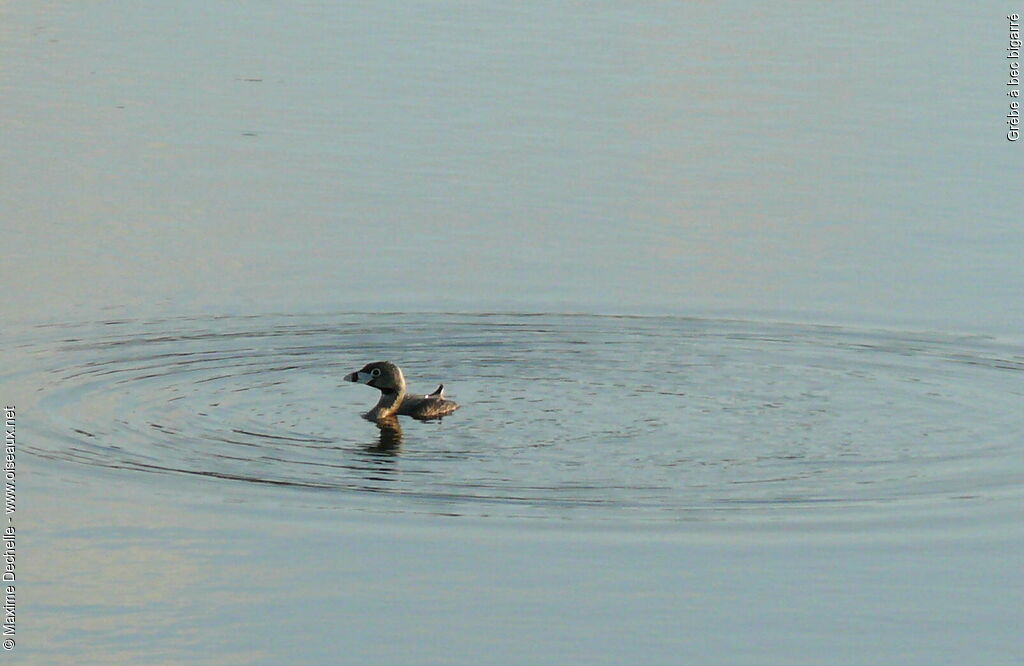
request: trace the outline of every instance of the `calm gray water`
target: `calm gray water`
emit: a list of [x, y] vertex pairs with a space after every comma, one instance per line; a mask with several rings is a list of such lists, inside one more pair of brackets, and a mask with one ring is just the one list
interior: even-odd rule
[[[5, 253], [0, 308], [0, 401], [17, 407], [17, 636], [12, 655], [19, 663], [744, 664], [1019, 664], [1021, 615], [1024, 229], [1020, 224], [1021, 146], [1005, 141], [1007, 6], [906, 2], [883, 10], [840, 3], [567, 3], [127, 2], [0, 3], [0, 245]], [[440, 422], [401, 421], [401, 430], [382, 430], [358, 416], [376, 400], [373, 390], [340, 381], [345, 373], [385, 357], [399, 362], [418, 392], [443, 383], [464, 408]]]
[[[25, 651], [46, 661], [64, 656], [86, 639], [95, 661], [149, 662], [211, 649], [210, 661], [266, 662], [296, 650], [304, 661], [448, 663], [456, 643], [459, 661], [486, 660], [496, 645], [505, 645], [510, 663], [534, 658], [614, 664], [641, 655], [669, 664], [677, 653], [705, 662], [778, 660], [864, 662], [859, 637], [872, 636], [878, 655], [913, 653], [913, 660], [932, 662], [949, 651], [949, 624], [961, 622], [958, 656], [1001, 664], [1016, 639], [1023, 462], [1020, 452], [1024, 348], [989, 337], [702, 318], [572, 315], [568, 314], [361, 314], [198, 317], [38, 325], [10, 331], [4, 390], [19, 397], [23, 505], [44, 528], [28, 542], [29, 611], [49, 624], [26, 635], [50, 639]], [[377, 392], [340, 379], [365, 361], [386, 356], [400, 360], [415, 389], [443, 382], [464, 407], [444, 420], [381, 428], [359, 418]], [[279, 647], [252, 646], [267, 619], [281, 612]], [[699, 642], [678, 631], [680, 617], [700, 628]], [[625, 638], [642, 629], [656, 638], [643, 646]], [[548, 623], [565, 615], [569, 638]], [[965, 635], [984, 635], [986, 644], [960, 643]], [[766, 655], [760, 645], [779, 640], [778, 650]]]
[[[1009, 518], [1020, 498], [1023, 349], [984, 338], [671, 317], [364, 314], [360, 315], [234, 317], [102, 322], [84, 326], [49, 326], [30, 331], [29, 339], [45, 338], [46, 373], [21, 377], [40, 392], [28, 452], [45, 458], [91, 468], [182, 477], [175, 481], [198, 492], [235, 494], [241, 500], [330, 510], [637, 523], [687, 521], [736, 523], [897, 516], [957, 512], [965, 501]], [[380, 428], [357, 417], [379, 397], [375, 390], [340, 382], [341, 376], [369, 360], [388, 357], [400, 362], [410, 380], [432, 389], [440, 379], [465, 406], [456, 416], [430, 423], [405, 422], [398, 428]], [[215, 485], [198, 484], [196, 476], [216, 480]]]

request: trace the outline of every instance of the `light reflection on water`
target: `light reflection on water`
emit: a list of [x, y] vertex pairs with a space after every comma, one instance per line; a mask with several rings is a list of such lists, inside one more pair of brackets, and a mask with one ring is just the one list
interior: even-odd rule
[[[967, 500], [1001, 504], [1019, 499], [1013, 488], [1022, 464], [1014, 449], [1024, 418], [1020, 413], [1022, 351], [987, 338], [856, 330], [831, 327], [685, 318], [542, 315], [353, 315], [114, 321], [99, 325], [38, 327], [27, 348], [46, 356], [47, 371], [39, 375], [38, 434], [27, 452], [74, 465], [72, 474], [87, 476], [105, 467], [139, 483], [155, 472], [199, 493], [235, 493], [243, 500], [328, 510], [637, 523], [688, 520], [736, 523], [808, 518], [825, 509], [853, 517], [866, 510], [894, 515], [916, 506], [941, 512]], [[443, 383], [464, 408], [442, 421], [376, 426], [358, 416], [377, 399], [376, 391], [340, 379], [366, 362], [387, 358], [401, 364], [414, 392]]]

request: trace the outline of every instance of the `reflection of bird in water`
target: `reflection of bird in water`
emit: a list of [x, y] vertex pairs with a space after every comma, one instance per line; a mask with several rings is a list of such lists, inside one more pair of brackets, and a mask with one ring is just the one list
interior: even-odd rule
[[443, 397], [443, 383], [430, 395], [413, 394], [407, 393], [404, 375], [398, 366], [388, 361], [368, 363], [362, 370], [346, 375], [344, 379], [353, 382], [364, 383], [381, 391], [381, 397], [376, 406], [363, 416], [368, 419], [379, 422], [383, 419], [404, 415], [422, 420], [439, 418], [454, 412], [460, 405]]
[[367, 447], [367, 450], [373, 453], [386, 454], [395, 454], [400, 453], [403, 440], [403, 435], [402, 428], [396, 416], [389, 416], [377, 420], [376, 424], [380, 432], [379, 441], [376, 443]]

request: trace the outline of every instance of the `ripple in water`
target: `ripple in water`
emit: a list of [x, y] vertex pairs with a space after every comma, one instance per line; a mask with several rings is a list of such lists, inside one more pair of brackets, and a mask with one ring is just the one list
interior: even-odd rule
[[[811, 514], [824, 508], [898, 510], [923, 503], [935, 511], [963, 499], [1019, 501], [1022, 369], [1022, 350], [984, 338], [857, 331], [839, 328], [680, 318], [543, 315], [391, 315], [231, 317], [39, 327], [19, 344], [32, 370], [23, 369], [15, 381], [37, 383], [41, 397], [29, 419], [34, 433], [24, 452], [72, 464], [75, 475], [106, 467], [131, 480], [157, 473], [214, 493], [229, 488], [250, 499], [365, 511], [631, 520], [760, 520]], [[414, 391], [427, 392], [443, 381], [462, 409], [439, 423], [401, 419], [401, 428], [379, 428], [359, 417], [379, 396], [375, 390], [341, 381], [344, 374], [381, 358], [400, 363]]]

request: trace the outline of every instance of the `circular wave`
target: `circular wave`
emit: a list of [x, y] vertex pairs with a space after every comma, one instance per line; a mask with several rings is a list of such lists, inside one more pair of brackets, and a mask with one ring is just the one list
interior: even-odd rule
[[[86, 326], [53, 326], [35, 330], [20, 348], [33, 367], [16, 381], [36, 381], [40, 397], [30, 421], [36, 433], [25, 450], [36, 456], [80, 466], [211, 480], [299, 504], [394, 512], [670, 520], [808, 513], [823, 507], [930, 505], [1015, 491], [1022, 467], [1016, 446], [1024, 421], [1020, 407], [1024, 361], [1019, 350], [981, 337], [906, 334], [813, 326], [681, 318], [548, 315], [354, 315], [268, 316], [107, 322]], [[440, 422], [400, 421], [399, 427], [380, 427], [359, 417], [378, 397], [371, 388], [342, 382], [342, 376], [370, 361], [389, 359], [401, 364], [413, 390], [424, 392], [442, 382], [464, 408]]]

